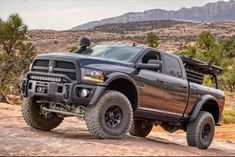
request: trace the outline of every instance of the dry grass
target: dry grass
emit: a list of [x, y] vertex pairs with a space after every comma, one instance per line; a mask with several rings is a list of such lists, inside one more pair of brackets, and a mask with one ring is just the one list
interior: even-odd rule
[[223, 123], [226, 124], [235, 124], [235, 109], [227, 108], [226, 107], [223, 113]]

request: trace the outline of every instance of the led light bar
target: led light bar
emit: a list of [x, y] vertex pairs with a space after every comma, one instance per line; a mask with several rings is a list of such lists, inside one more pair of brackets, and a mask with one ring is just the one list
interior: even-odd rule
[[46, 81], [53, 82], [60, 82], [63, 80], [60, 78], [53, 77], [41, 76], [31, 75], [30, 78], [34, 80]]

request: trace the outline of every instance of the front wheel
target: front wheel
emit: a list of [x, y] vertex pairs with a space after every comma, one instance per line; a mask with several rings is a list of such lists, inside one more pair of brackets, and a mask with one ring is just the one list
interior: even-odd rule
[[108, 138], [119, 139], [123, 138], [126, 135], [130, 128], [132, 123], [133, 115], [132, 107], [129, 101], [126, 96], [119, 92], [115, 91], [108, 91], [104, 93], [104, 94], [99, 100], [95, 106], [88, 107], [85, 117], [86, 124], [91, 134], [97, 138], [102, 139]]
[[196, 120], [193, 122], [188, 124], [187, 129], [187, 142], [189, 146], [192, 146], [197, 147], [200, 149], [207, 149], [210, 145], [213, 139], [215, 130], [215, 124], [213, 116], [208, 112], [202, 111], [201, 111], [198, 116]]
[[54, 113], [44, 113], [41, 109], [42, 105], [46, 105], [42, 103], [37, 103], [37, 102], [36, 98], [32, 97], [34, 98], [27, 98], [23, 100], [22, 109], [22, 114], [25, 121], [30, 127], [41, 130], [46, 131], [50, 131], [50, 130], [55, 128], [60, 125], [60, 124], [63, 120], [63, 118], [59, 117]]

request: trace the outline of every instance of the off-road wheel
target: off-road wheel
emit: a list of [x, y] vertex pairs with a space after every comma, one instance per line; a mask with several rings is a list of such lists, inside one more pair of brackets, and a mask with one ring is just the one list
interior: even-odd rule
[[151, 131], [153, 127], [153, 124], [149, 123], [145, 121], [139, 120], [134, 120], [131, 128], [129, 132], [131, 134], [129, 135], [140, 137], [146, 137]]
[[130, 128], [132, 123], [133, 115], [132, 107], [129, 101], [125, 95], [119, 92], [110, 90], [104, 93], [98, 101], [96, 105], [88, 107], [85, 117], [86, 124], [89, 131], [93, 136], [99, 139], [107, 139], [105, 138], [119, 139], [123, 138], [126, 135]]
[[43, 104], [37, 103], [37, 102], [36, 98], [27, 98], [23, 100], [22, 109], [22, 114], [25, 121], [30, 127], [41, 130], [46, 131], [50, 131], [50, 130], [55, 128], [60, 125], [60, 124], [63, 120], [63, 118], [59, 117], [54, 113], [43, 113], [42, 109], [41, 111], [41, 106], [45, 104]]
[[214, 118], [213, 117], [209, 112], [201, 111], [195, 121], [188, 124], [187, 129], [187, 142], [189, 146], [192, 146], [197, 147], [200, 149], [207, 149], [210, 145], [212, 141], [214, 136], [215, 126]]

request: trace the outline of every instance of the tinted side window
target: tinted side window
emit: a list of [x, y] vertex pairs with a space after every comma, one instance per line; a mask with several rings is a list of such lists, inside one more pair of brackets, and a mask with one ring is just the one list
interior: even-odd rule
[[170, 56], [166, 55], [164, 55], [164, 58], [165, 72], [168, 76], [169, 75], [176, 77], [182, 78], [182, 73], [179, 61], [176, 59]]
[[142, 59], [142, 63], [146, 63], [147, 64], [149, 60], [160, 60], [160, 56], [157, 52], [151, 51], [149, 52], [148, 52], [144, 55]]

